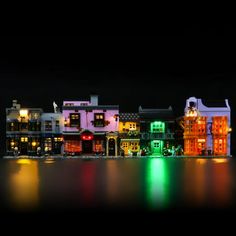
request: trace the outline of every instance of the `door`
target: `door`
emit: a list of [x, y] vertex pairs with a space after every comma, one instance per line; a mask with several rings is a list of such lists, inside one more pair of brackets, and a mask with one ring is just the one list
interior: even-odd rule
[[129, 147], [128, 142], [122, 142], [122, 145], [121, 146], [124, 151], [124, 154], [127, 155], [128, 155], [128, 149]]
[[111, 156], [115, 156], [115, 139], [114, 138], [110, 138], [108, 143], [108, 147], [109, 151], [108, 149], [108, 155]]
[[91, 154], [93, 151], [93, 145], [92, 140], [83, 140], [82, 143], [82, 152], [87, 154]]
[[20, 145], [20, 154], [23, 155], [27, 155], [28, 153], [28, 142], [21, 142]]
[[151, 143], [151, 147], [153, 155], [154, 154], [161, 154], [162, 152], [162, 141], [160, 140], [153, 140]]

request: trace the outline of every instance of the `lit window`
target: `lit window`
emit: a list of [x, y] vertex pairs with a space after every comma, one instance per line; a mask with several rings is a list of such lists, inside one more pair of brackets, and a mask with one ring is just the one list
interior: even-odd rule
[[21, 137], [21, 142], [28, 142], [28, 137]]
[[79, 127], [80, 125], [80, 114], [76, 113], [70, 113], [70, 127]]
[[104, 127], [104, 113], [95, 113], [94, 116], [94, 126], [97, 127]]
[[52, 121], [50, 120], [46, 120], [45, 123], [45, 131], [52, 131]]

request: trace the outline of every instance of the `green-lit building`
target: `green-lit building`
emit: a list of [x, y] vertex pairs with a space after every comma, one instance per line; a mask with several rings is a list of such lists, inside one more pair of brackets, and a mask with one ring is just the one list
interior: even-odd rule
[[147, 155], [154, 156], [170, 155], [173, 154], [175, 141], [174, 140], [174, 131], [175, 119], [171, 105], [168, 109], [143, 109], [140, 105], [139, 109], [140, 123], [140, 144], [142, 153]]

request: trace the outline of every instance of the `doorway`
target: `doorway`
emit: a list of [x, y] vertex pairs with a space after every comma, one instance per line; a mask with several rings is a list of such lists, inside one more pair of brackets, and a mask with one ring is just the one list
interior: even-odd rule
[[108, 155], [111, 156], [115, 156], [115, 139], [114, 138], [110, 138], [108, 144]]
[[156, 154], [161, 155], [162, 153], [163, 141], [159, 140], [153, 140], [151, 143], [151, 150], [153, 154]]
[[82, 143], [82, 152], [86, 154], [91, 154], [93, 151], [93, 143], [92, 142], [94, 141], [90, 140], [83, 140]]

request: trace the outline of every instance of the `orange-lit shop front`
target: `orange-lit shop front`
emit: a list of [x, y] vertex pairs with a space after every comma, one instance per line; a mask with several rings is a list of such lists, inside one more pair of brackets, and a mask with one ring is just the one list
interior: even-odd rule
[[212, 120], [212, 126], [213, 144], [213, 151], [214, 155], [226, 155], [227, 153], [227, 144], [228, 126], [228, 121], [227, 116], [214, 116]]
[[68, 154], [73, 154], [77, 155], [81, 153], [81, 145], [80, 136], [78, 135], [65, 135], [64, 138], [64, 152]]
[[207, 117], [190, 117], [186, 116], [185, 118], [184, 116], [184, 154], [192, 156], [197, 155], [202, 155], [206, 154], [207, 145], [207, 138], [206, 125]]
[[64, 136], [64, 152], [68, 154], [80, 155], [81, 154], [99, 154], [104, 152], [105, 150], [104, 146], [105, 144], [105, 136], [103, 135], [98, 135], [88, 131], [87, 131], [77, 135], [68, 135]]

